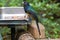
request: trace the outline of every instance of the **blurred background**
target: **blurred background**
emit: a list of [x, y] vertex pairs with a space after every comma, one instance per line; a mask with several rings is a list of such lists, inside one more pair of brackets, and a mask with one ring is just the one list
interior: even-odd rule
[[[38, 13], [39, 14], [38, 17], [42, 24], [45, 26], [46, 30], [46, 38], [50, 37], [51, 38], [60, 38], [60, 0], [28, 0], [26, 1], [30, 3], [30, 4]], [[22, 7], [23, 6], [22, 1], [24, 0], [0, 0], [0, 7], [8, 6], [9, 7]], [[7, 33], [10, 33], [10, 29], [6, 27], [2, 28], [1, 26], [0, 29], [0, 34], [1, 32], [3, 36], [4, 35]], [[39, 18], [42, 17], [42, 19]], [[40, 15], [41, 15], [41, 16], [40, 17]]]

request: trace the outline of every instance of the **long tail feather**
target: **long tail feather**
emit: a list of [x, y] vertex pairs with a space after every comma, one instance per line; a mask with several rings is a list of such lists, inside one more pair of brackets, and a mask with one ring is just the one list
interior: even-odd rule
[[36, 19], [36, 24], [38, 29], [39, 35], [41, 35], [39, 25], [37, 20]]

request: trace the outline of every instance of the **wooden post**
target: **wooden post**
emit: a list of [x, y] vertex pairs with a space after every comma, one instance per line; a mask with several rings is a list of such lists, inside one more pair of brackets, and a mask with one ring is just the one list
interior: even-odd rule
[[28, 31], [32, 34], [34, 38], [45, 38], [45, 27], [40, 23], [38, 23], [40, 28], [41, 35], [39, 35], [38, 29], [36, 25], [36, 22], [34, 21], [33, 20], [31, 24], [28, 28]]

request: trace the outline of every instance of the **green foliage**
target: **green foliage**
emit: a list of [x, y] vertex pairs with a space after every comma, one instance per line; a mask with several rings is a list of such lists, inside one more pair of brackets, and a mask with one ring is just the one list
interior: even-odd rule
[[[53, 15], [55, 14], [55, 16], [60, 16], [60, 6], [59, 8], [60, 3], [56, 3], [55, 4], [56, 0], [52, 1], [54, 0], [37, 0], [31, 1], [33, 0], [27, 0], [34, 9], [38, 12], [40, 13], [38, 14], [42, 14], [42, 20], [39, 21], [41, 21], [44, 26], [45, 24], [46, 32], [46, 37], [55, 38], [60, 38], [59, 34], [60, 36], [60, 17], [59, 19], [54, 17]], [[7, 5], [10, 6], [14, 6], [12, 7], [19, 6], [24, 6], [22, 4], [22, 0], [10, 0], [9, 4]], [[3, 6], [7, 4], [6, 2], [8, 2], [8, 0], [0, 0], [0, 6]], [[38, 17], [40, 17], [39, 15]]]
[[[56, 22], [49, 20], [51, 19], [46, 18], [46, 19], [41, 20], [43, 21], [42, 24], [44, 24], [46, 29], [46, 37], [56, 38], [60, 37], [59, 34], [60, 36], [60, 24]], [[52, 35], [53, 35], [53, 36], [52, 37]]]
[[0, 5], [3, 6], [7, 6], [5, 5], [13, 7], [22, 6], [21, 2], [22, 4], [22, 0], [0, 0]]
[[3, 35], [7, 35], [5, 34], [10, 33], [10, 28], [6, 27], [0, 27], [0, 33]]
[[[49, 4], [48, 2], [50, 1], [45, 1], [41, 2], [31, 3], [31, 7], [32, 5], [34, 9], [35, 7], [35, 11], [36, 9], [41, 15], [42, 13], [42, 17], [43, 17], [41, 21], [44, 26], [45, 24], [46, 32], [46, 37], [55, 38], [60, 38], [59, 34], [60, 36], [60, 23], [57, 23], [60, 22], [59, 20], [60, 20], [60, 18], [58, 19], [59, 18], [54, 18], [53, 14], [54, 15], [55, 13], [56, 16], [60, 16], [60, 6], [59, 8], [60, 3], [52, 3], [52, 2], [51, 0]], [[58, 21], [57, 21], [57, 20], [58, 20]]]

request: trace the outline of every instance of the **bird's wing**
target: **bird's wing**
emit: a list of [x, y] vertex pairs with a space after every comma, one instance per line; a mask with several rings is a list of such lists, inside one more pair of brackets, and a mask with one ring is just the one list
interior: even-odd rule
[[37, 14], [37, 10], [36, 12], [35, 9], [32, 7], [30, 5], [27, 11], [29, 12], [33, 12], [31, 13]]
[[38, 16], [36, 11], [31, 7], [29, 5], [29, 9], [28, 7], [27, 11], [35, 20], [38, 20]]
[[40, 29], [38, 24], [39, 20], [38, 19], [38, 15], [36, 14], [37, 12], [31, 7], [29, 7], [28, 12], [29, 13], [33, 16], [36, 21], [37, 27], [40, 35]]
[[[34, 9], [33, 7], [29, 6], [28, 10], [27, 8], [28, 13], [32, 13], [29, 15], [31, 15], [35, 18], [38, 18], [40, 23], [42, 19], [42, 15], [38, 14], [39, 13], [35, 10]], [[41, 17], [38, 17], [39, 16]]]

